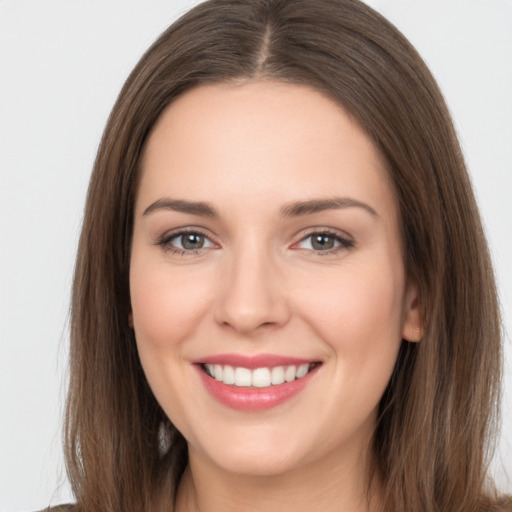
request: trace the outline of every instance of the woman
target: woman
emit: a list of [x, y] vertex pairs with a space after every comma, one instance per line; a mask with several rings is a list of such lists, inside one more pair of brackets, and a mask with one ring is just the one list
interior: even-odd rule
[[392, 26], [371, 9], [353, 0], [242, 1], [209, 1], [190, 11], [159, 38], [129, 76], [109, 120], [91, 179], [75, 275], [72, 312], [71, 376], [66, 423], [68, 473], [77, 499], [76, 510], [334, 510], [455, 511], [511, 509], [495, 497], [485, 472], [500, 383], [500, 324], [492, 270], [473, 195], [447, 109], [434, 80], [413, 48]]

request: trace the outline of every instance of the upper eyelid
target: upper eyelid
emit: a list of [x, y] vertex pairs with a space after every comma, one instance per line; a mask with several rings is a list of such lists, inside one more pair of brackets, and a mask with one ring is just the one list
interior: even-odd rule
[[338, 229], [329, 227], [315, 226], [316, 227], [307, 228], [300, 231], [297, 234], [294, 238], [296, 238], [296, 242], [301, 241], [310, 236], [316, 234], [320, 234], [329, 235], [343, 239], [349, 241], [353, 243], [355, 242], [354, 237], [347, 232], [343, 230]]
[[157, 244], [164, 240], [167, 240], [178, 237], [178, 236], [189, 233], [196, 233], [204, 236], [214, 243], [213, 237], [206, 229], [196, 226], [188, 226], [176, 228], [166, 231], [162, 234], [157, 237]]

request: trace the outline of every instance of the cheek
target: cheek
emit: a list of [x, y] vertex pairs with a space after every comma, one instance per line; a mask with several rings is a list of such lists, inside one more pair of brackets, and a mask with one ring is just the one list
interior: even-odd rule
[[191, 337], [201, 318], [208, 310], [208, 280], [198, 276], [193, 276], [179, 268], [170, 269], [167, 265], [156, 264], [143, 266], [137, 264], [136, 258], [132, 263], [130, 278], [130, 287], [131, 301], [134, 325], [139, 345], [149, 345], [156, 349], [164, 351], [168, 349], [173, 350], [176, 345]]
[[207, 302], [209, 284], [198, 276], [192, 280], [189, 271], [175, 267], [171, 269], [168, 265], [153, 262], [149, 265], [142, 264], [135, 253], [132, 257], [130, 273], [130, 292], [134, 327], [138, 352], [148, 382], [156, 398], [168, 416], [181, 431], [189, 431], [186, 420], [190, 415], [188, 399], [190, 392], [187, 372], [190, 368], [190, 364], [183, 364], [186, 359], [185, 351], [188, 341], [194, 338], [202, 317], [210, 311]]
[[330, 349], [340, 361], [355, 368], [358, 364], [361, 372], [365, 365], [378, 365], [380, 358], [382, 363], [388, 362], [387, 366], [393, 365], [401, 338], [401, 325], [404, 279], [398, 266], [391, 263], [387, 265], [347, 265], [337, 274], [331, 274], [330, 279], [321, 280], [322, 286], [315, 292], [313, 283], [308, 283], [310, 292], [302, 296], [302, 309], [303, 315], [319, 336], [328, 344]]
[[334, 363], [328, 365], [331, 392], [319, 398], [325, 409], [332, 411], [329, 423], [341, 432], [354, 432], [364, 424], [373, 425], [378, 404], [391, 376], [401, 342], [400, 329], [402, 304], [403, 280], [400, 273], [394, 273], [391, 267], [386, 273], [367, 265], [348, 267], [329, 281], [325, 280], [320, 294], [312, 293], [304, 297], [302, 315], [315, 331], [315, 335], [325, 343], [331, 355], [330, 360]]

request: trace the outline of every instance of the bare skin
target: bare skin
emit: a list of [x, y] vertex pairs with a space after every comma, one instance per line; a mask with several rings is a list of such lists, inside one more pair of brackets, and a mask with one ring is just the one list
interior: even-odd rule
[[[177, 512], [260, 511], [376, 511], [379, 494], [378, 476], [367, 499], [368, 448], [375, 426], [377, 406], [392, 372], [402, 337], [413, 342], [422, 338], [416, 287], [405, 279], [397, 206], [382, 158], [370, 140], [345, 111], [318, 92], [305, 87], [268, 82], [252, 82], [239, 85], [211, 85], [199, 87], [181, 96], [164, 112], [148, 140], [136, 205], [130, 276], [133, 324], [142, 365], [157, 400], [188, 442], [189, 463], [177, 493]], [[306, 359], [315, 369], [303, 390], [282, 403], [264, 410], [247, 411], [221, 403], [204, 386], [206, 368], [196, 362], [217, 354], [259, 355], [268, 354]]]

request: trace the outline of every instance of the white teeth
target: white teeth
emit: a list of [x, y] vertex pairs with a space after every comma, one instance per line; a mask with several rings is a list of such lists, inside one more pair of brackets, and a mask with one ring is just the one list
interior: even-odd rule
[[234, 384], [241, 387], [244, 386], [251, 386], [252, 380], [251, 370], [241, 367], [237, 367], [234, 371], [235, 380]]
[[231, 366], [226, 365], [225, 367], [224, 365], [223, 376], [223, 382], [226, 384], [231, 385], [235, 384], [235, 375], [234, 368]]
[[295, 380], [296, 374], [296, 367], [294, 366], [288, 366], [285, 371], [285, 378], [286, 382], [291, 382], [291, 381]]
[[309, 368], [309, 364], [302, 364], [297, 368], [296, 377], [299, 378], [304, 377], [308, 372]]
[[310, 370], [310, 364], [306, 363], [298, 366], [294, 365], [287, 366], [263, 367], [252, 370], [242, 367], [234, 367], [229, 365], [209, 364], [204, 365], [205, 371], [214, 379], [225, 384], [241, 387], [251, 387], [264, 388], [273, 385], [279, 385], [285, 382], [291, 382], [307, 375]]
[[267, 387], [271, 385], [271, 379], [270, 370], [267, 368], [257, 368], [252, 373], [252, 385], [256, 387]]
[[280, 366], [272, 368], [271, 375], [271, 381], [272, 385], [277, 385], [281, 384], [285, 382], [285, 376], [284, 367]]

